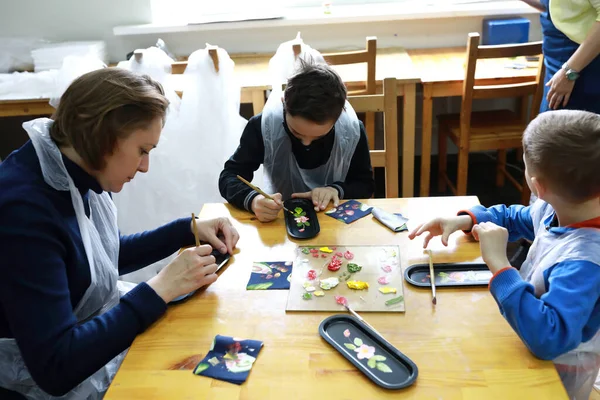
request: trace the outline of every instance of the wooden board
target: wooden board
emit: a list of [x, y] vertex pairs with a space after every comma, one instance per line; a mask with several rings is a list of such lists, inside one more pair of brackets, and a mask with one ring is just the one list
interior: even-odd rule
[[[335, 295], [346, 297], [351, 308], [359, 312], [405, 312], [404, 301], [389, 306], [385, 305], [386, 301], [403, 295], [403, 277], [400, 262], [399, 246], [332, 246], [305, 246], [297, 248], [293, 269], [292, 277], [286, 309], [288, 311], [322, 311], [345, 312], [343, 305], [336, 304]], [[310, 281], [316, 289], [324, 292], [324, 297], [318, 297], [313, 294], [310, 300], [302, 298], [306, 291], [304, 284], [309, 281], [308, 276], [309, 270], [315, 270], [319, 277], [314, 281]], [[348, 250], [354, 255], [353, 259], [349, 260], [342, 256], [342, 267], [335, 272], [328, 270], [327, 266], [337, 252], [343, 254]], [[319, 281], [331, 277], [338, 277], [341, 281], [336, 287], [329, 290], [324, 290], [319, 287]], [[367, 282], [370, 287], [365, 290], [357, 290], [349, 289], [347, 283], [354, 280]], [[348, 277], [347, 263], [354, 263], [362, 266], [361, 271], [352, 274], [348, 280], [341, 276], [345, 272]], [[310, 249], [320, 249], [324, 247], [331, 249], [332, 253], [319, 252], [316, 258], [310, 253]], [[379, 287], [396, 287], [397, 293], [384, 294], [380, 292]], [[378, 278], [388, 275], [389, 283], [384, 285], [378, 283]], [[387, 266], [391, 267], [391, 272], [386, 273], [383, 268]]]

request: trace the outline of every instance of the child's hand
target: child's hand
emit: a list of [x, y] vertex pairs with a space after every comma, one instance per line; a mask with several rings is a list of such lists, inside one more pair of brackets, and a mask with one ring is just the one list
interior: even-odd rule
[[466, 215], [461, 215], [461, 216], [446, 218], [436, 218], [426, 223], [420, 225], [409, 233], [409, 238], [411, 240], [425, 232], [428, 232], [424, 239], [423, 248], [427, 248], [429, 241], [436, 236], [442, 235], [441, 241], [444, 246], [448, 246], [448, 239], [451, 234], [459, 230], [469, 230], [472, 226], [472, 220], [470, 216]]
[[283, 207], [282, 199], [282, 195], [278, 193], [271, 196], [274, 200], [274, 201], [264, 197], [263, 195], [257, 195], [252, 201], [251, 209], [257, 217], [259, 221], [264, 222], [269, 222], [275, 220]]
[[490, 222], [485, 222], [475, 225], [472, 230], [472, 233], [475, 239], [479, 241], [483, 260], [488, 266], [491, 272], [495, 274], [498, 271], [506, 267], [510, 266], [506, 251], [508, 239], [508, 231], [504, 228]]
[[339, 198], [337, 189], [330, 187], [319, 187], [321, 188], [316, 188], [311, 191], [302, 193], [296, 193], [292, 194], [292, 198], [302, 198], [311, 199], [313, 203], [315, 211], [321, 211], [325, 210], [328, 205], [332, 200], [333, 206], [336, 207], [339, 205]]

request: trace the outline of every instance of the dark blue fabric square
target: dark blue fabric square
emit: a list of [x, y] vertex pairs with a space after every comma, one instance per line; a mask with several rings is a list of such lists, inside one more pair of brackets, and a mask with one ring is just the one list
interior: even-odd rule
[[263, 345], [263, 341], [253, 340], [247, 340], [225, 336], [217, 335], [214, 340], [212, 348], [204, 358], [195, 368], [193, 373], [197, 375], [206, 376], [240, 385], [245, 382], [254, 363]]
[[251, 275], [247, 285], [247, 290], [276, 290], [289, 289], [290, 285], [292, 269], [292, 262], [279, 261], [275, 262], [254, 262]]
[[372, 208], [365, 205], [355, 200], [350, 200], [340, 205], [336, 208], [326, 211], [326, 215], [336, 219], [347, 224], [349, 224], [371, 213]]

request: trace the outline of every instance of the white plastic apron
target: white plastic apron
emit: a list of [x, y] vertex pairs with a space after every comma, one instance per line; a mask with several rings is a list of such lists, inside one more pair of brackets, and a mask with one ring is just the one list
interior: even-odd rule
[[[117, 287], [118, 271], [119, 238], [116, 209], [108, 193], [104, 192], [100, 194], [90, 191], [89, 196], [90, 218], [86, 216], [82, 198], [65, 167], [59, 150], [48, 133], [53, 120], [41, 118], [22, 124], [32, 141], [41, 166], [45, 182], [56, 190], [70, 192], [72, 201], [89, 265], [91, 281], [90, 285], [73, 311], [79, 323], [83, 323], [88, 320], [107, 311], [119, 302], [119, 291]], [[124, 357], [125, 351], [119, 355], [64, 396], [59, 397], [51, 396], [38, 387], [32, 378], [23, 360], [15, 339], [0, 339], [0, 386], [20, 393], [30, 399], [101, 399], [108, 388]]]
[[262, 114], [261, 125], [264, 147], [264, 183], [262, 189], [267, 193], [272, 194], [278, 192], [282, 194], [284, 200], [290, 198], [293, 193], [307, 192], [318, 187], [323, 187], [338, 181], [344, 181], [348, 172], [353, 155], [360, 138], [360, 130], [359, 121], [354, 110], [347, 101], [345, 105], [345, 109], [335, 124], [335, 137], [329, 160], [323, 165], [313, 169], [300, 169], [292, 150], [292, 143], [283, 125], [284, 114], [280, 91], [273, 91], [266, 104]]

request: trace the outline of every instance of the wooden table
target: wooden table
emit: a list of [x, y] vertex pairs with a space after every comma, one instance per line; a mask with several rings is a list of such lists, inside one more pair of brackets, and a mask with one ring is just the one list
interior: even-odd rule
[[[466, 47], [453, 48], [423, 49], [407, 50], [415, 68], [419, 72], [423, 87], [422, 145], [421, 156], [420, 191], [420, 196], [425, 197], [429, 195], [430, 179], [431, 151], [433, 112], [433, 98], [439, 97], [462, 96], [462, 87], [465, 74]], [[476, 84], [480, 85], [517, 83], [535, 80], [537, 72], [537, 63], [533, 68], [517, 69], [507, 67], [511, 61], [507, 59], [487, 59], [479, 61], [476, 72]]]
[[[375, 385], [319, 336], [318, 326], [330, 313], [306, 312], [285, 312], [288, 291], [245, 291], [253, 261], [272, 261], [293, 260], [295, 245], [286, 235], [282, 217], [272, 223], [260, 224], [251, 215], [222, 204], [207, 204], [202, 211], [200, 217], [232, 216], [241, 236], [236, 254], [217, 282], [185, 303], [171, 307], [164, 317], [136, 339], [106, 396], [105, 400], [164, 399], [387, 399], [566, 399], [566, 394], [552, 363], [534, 358], [500, 314], [497, 305], [486, 288], [451, 290], [438, 289], [438, 307], [432, 307], [430, 291], [415, 288], [405, 283], [406, 312], [402, 314], [364, 313], [363, 317], [396, 347], [418, 364], [419, 376], [414, 386], [401, 391], [387, 391]], [[264, 340], [264, 346], [246, 382], [240, 386], [192, 374], [192, 370], [207, 352], [216, 334]], [[313, 245], [337, 244], [354, 245], [394, 244], [401, 247], [402, 266], [425, 261], [421, 240], [410, 242], [406, 233], [395, 234], [368, 216], [350, 225], [345, 225], [320, 213], [321, 232], [317, 238], [302, 243]], [[400, 211], [411, 218], [410, 226], [436, 215], [452, 215], [458, 210], [478, 204], [477, 197], [450, 197], [442, 198], [379, 199], [366, 201], [392, 211]], [[436, 262], [480, 260], [479, 245], [461, 233], [451, 236], [449, 247], [444, 249], [438, 239], [431, 242]]]

